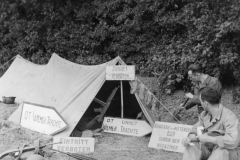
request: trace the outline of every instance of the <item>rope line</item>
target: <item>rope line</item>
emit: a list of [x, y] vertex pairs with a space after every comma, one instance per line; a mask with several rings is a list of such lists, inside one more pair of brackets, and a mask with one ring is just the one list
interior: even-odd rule
[[2, 65], [0, 67], [1, 68], [3, 69], [4, 66], [14, 59], [17, 55], [15, 56], [8, 61]]
[[[183, 124], [179, 119], [175, 117], [171, 111], [159, 100], [158, 99], [148, 88], [149, 87], [145, 87], [152, 95], [153, 96], [154, 96], [157, 101], [169, 112], [172, 117], [174, 117], [174, 119], [175, 119], [181, 124]], [[119, 58], [119, 62], [123, 65], [127, 65], [121, 60], [123, 59]], [[137, 76], [135, 80], [137, 80], [141, 83], [142, 83], [138, 77]]]
[[[148, 92], [149, 90], [152, 95], [153, 96], [154, 96], [157, 101], [169, 112], [172, 117], [174, 117], [174, 119], [176, 119], [180, 124], [184, 124], [179, 120], [178, 121], [178, 117], [177, 119], [170, 110], [159, 100], [158, 99], [148, 88], [149, 87], [144, 87], [148, 90]], [[142, 83], [138, 77], [136, 77], [139, 82]]]
[[[162, 102], [157, 99], [161, 104], [172, 116], [173, 117], [180, 123], [182, 124], [182, 123], [179, 119], [178, 121], [178, 117], [177, 119], [176, 116], [174, 116], [172, 112], [169, 110], [168, 109]], [[155, 96], [155, 95], [154, 94], [154, 96]]]

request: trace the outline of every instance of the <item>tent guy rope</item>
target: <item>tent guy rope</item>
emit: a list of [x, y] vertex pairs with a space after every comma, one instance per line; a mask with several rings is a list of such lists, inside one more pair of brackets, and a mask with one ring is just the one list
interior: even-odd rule
[[[151, 95], [155, 97], [153, 98], [156, 98], [157, 101], [167, 110], [172, 117], [174, 117], [174, 119], [176, 119], [181, 125], [182, 123], [179, 119], [178, 121], [178, 117], [177, 119], [173, 114], [161, 101], [157, 99], [157, 97], [153, 94]], [[139, 78], [137, 78], [139, 82], [141, 82], [142, 83]], [[150, 93], [152, 92], [146, 87], [147, 90], [151, 92]]]
[[9, 63], [11, 61], [17, 57], [17, 55], [15, 56], [8, 61], [2, 65], [1, 64], [0, 68], [4, 69], [2, 68]]
[[[148, 90], [148, 92], [149, 90], [152, 95], [153, 96], [154, 96], [157, 101], [165, 108], [174, 119], [176, 119], [176, 122], [177, 120], [180, 124], [184, 124], [175, 116], [174, 115], [160, 100], [158, 100], [158, 98], [153, 94], [152, 93], [148, 88], [149, 87], [144, 87]], [[119, 59], [119, 63], [121, 63], [121, 65], [126, 65], [125, 61], [124, 63], [121, 59]], [[138, 77], [136, 75], [136, 80], [140, 82], [141, 83], [142, 83]]]

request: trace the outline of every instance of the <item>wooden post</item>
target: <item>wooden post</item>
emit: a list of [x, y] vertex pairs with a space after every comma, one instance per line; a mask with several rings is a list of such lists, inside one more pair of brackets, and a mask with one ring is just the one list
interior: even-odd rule
[[121, 87], [121, 118], [123, 118], [124, 117], [123, 112], [124, 112], [123, 107], [123, 86], [122, 81], [120, 81]]

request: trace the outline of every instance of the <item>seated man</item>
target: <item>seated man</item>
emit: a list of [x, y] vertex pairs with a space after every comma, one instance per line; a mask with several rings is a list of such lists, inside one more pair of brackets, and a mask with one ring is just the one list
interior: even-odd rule
[[[220, 95], [216, 91], [211, 88], [207, 87], [207, 88], [202, 89], [199, 97], [202, 106], [204, 110], [200, 115], [199, 122], [194, 125], [192, 132], [190, 132], [187, 138], [183, 139], [182, 144], [186, 147], [183, 156], [183, 160], [238, 160], [240, 153], [240, 147], [239, 143], [240, 137], [239, 125], [239, 121], [235, 114], [230, 110], [224, 107], [220, 102]], [[196, 128], [200, 126], [204, 127], [205, 132], [201, 135], [197, 135]], [[220, 133], [217, 135], [211, 135], [215, 132]], [[191, 142], [194, 140], [198, 140], [200, 142]]]
[[[202, 72], [202, 68], [198, 65], [197, 64], [193, 64], [188, 67], [188, 75], [191, 80], [197, 84], [194, 87], [194, 95], [191, 93], [187, 93], [186, 96], [188, 98], [185, 104], [181, 104], [180, 106], [182, 107], [174, 111], [174, 115], [180, 118], [178, 115], [183, 109], [185, 109], [187, 110], [191, 108], [196, 105], [200, 106], [201, 104], [198, 98], [198, 94], [199, 90], [204, 89], [202, 88], [208, 87], [212, 88], [217, 91], [221, 96], [222, 92], [222, 86], [220, 82], [217, 78], [209, 76], [210, 75], [205, 74]], [[202, 112], [202, 108], [199, 108], [198, 106], [198, 112], [199, 114]]]

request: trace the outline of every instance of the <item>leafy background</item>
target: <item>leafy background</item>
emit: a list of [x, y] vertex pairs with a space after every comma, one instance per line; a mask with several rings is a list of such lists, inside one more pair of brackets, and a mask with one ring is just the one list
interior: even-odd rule
[[[2, 65], [18, 54], [31, 61], [38, 64], [46, 64], [53, 53], [54, 52], [64, 58], [76, 63], [92, 65], [105, 62], [119, 55], [126, 63], [136, 65], [136, 71], [141, 76], [154, 77], [158, 77], [159, 89], [166, 93], [170, 93], [179, 88], [189, 90], [190, 88], [187, 77], [186, 72], [188, 65], [192, 63], [196, 63], [200, 64], [205, 68], [205, 72], [220, 79], [224, 86], [235, 86], [234, 92], [235, 102], [239, 102], [240, 88], [239, 90], [240, 73], [240, 0], [213, 0], [209, 1], [201, 0], [1, 0], [0, 5], [0, 64]], [[10, 64], [1, 68], [1, 76], [6, 71]]]

